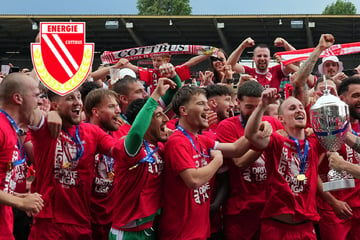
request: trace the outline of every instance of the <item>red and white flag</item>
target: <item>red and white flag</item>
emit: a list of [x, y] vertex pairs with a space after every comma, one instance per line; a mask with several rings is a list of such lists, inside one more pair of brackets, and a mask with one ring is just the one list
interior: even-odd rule
[[[360, 52], [360, 42], [355, 42], [353, 43], [349, 43], [332, 45], [332, 46], [325, 50], [321, 53], [320, 58], [331, 56], [335, 56], [342, 55], [352, 54]], [[295, 50], [291, 51], [277, 52], [276, 54], [282, 58], [282, 62], [285, 66], [286, 65], [296, 62], [302, 61], [307, 59], [314, 50], [316, 48], [306, 48], [308, 49]]]

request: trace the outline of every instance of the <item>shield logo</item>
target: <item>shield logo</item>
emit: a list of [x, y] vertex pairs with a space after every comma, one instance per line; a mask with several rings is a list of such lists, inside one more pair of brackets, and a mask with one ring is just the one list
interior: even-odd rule
[[47, 22], [40, 24], [40, 43], [31, 43], [31, 50], [33, 65], [40, 80], [51, 90], [61, 95], [65, 95], [75, 89], [82, 84], [90, 72], [93, 59], [94, 47], [94, 43], [85, 43], [85, 23], [64, 22]]

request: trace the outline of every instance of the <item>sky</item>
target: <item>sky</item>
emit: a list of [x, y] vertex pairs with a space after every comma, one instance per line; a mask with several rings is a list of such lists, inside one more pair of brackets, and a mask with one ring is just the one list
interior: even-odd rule
[[[320, 14], [328, 4], [335, 2], [337, 0], [252, 0], [248, 1], [242, 0], [190, 0], [190, 4], [192, 8], [192, 15], [225, 15], [270, 14]], [[98, 14], [136, 15], [138, 12], [136, 6], [137, 0], [10, 0], [12, 1], [2, 0], [0, 14], [51, 14], [58, 14], [60, 15], [73, 14], [89, 15]], [[352, 0], [356, 7], [358, 15], [360, 11], [360, 0]]]

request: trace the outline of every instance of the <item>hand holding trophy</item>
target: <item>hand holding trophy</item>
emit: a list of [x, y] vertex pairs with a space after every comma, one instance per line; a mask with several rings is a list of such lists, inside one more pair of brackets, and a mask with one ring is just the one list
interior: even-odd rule
[[[320, 142], [327, 151], [339, 151], [345, 141], [346, 133], [350, 120], [349, 119], [349, 109], [347, 104], [342, 101], [336, 96], [330, 94], [327, 88], [327, 83], [324, 75], [325, 88], [324, 95], [317, 100], [310, 110], [311, 122], [314, 132]], [[323, 191], [330, 191], [355, 187], [354, 179], [347, 179], [343, 177], [347, 175], [342, 171], [336, 171], [332, 169], [328, 172], [328, 182], [323, 183]]]

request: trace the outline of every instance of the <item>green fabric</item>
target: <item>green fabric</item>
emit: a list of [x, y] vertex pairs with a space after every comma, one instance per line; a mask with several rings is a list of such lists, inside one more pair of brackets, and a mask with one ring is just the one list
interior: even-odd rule
[[109, 240], [155, 240], [155, 234], [153, 228], [149, 228], [144, 230], [135, 232], [130, 232], [124, 231], [122, 232], [123, 234], [122, 238], [117, 238], [117, 235], [112, 233], [111, 231], [109, 234]]
[[182, 85], [181, 80], [177, 74], [174, 78], [171, 79], [177, 84], [177, 85], [175, 89], [170, 88], [162, 98], [162, 99], [164, 102], [167, 107], [171, 102], [173, 97], [177, 91], [177, 90], [181, 88]]
[[158, 105], [157, 101], [150, 97], [146, 102], [145, 104], [139, 112], [134, 121], [125, 139], [125, 147], [126, 151], [130, 156], [134, 156], [137, 154], [141, 147], [143, 141], [143, 137], [147, 130], [151, 122], [152, 116], [155, 110]]
[[161, 212], [161, 208], [159, 208], [156, 213], [153, 214], [147, 217], [135, 220], [136, 222], [136, 226], [140, 226], [141, 225], [154, 220], [156, 216], [160, 215]]

